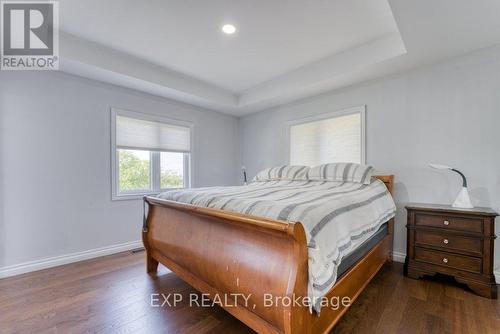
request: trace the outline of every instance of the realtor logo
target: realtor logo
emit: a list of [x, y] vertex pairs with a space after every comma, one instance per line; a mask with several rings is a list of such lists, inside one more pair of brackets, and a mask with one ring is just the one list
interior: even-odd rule
[[0, 1], [1, 13], [1, 70], [57, 70], [59, 64], [58, 49], [58, 2], [54, 1]]

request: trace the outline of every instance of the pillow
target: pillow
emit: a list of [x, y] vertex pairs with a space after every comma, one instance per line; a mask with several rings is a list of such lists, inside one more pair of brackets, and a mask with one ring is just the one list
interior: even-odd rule
[[284, 165], [265, 169], [259, 172], [253, 179], [253, 181], [258, 181], [281, 180], [307, 180], [306, 175], [310, 168], [306, 166], [294, 165]]
[[373, 166], [362, 165], [355, 163], [329, 163], [316, 166], [311, 168], [307, 174], [307, 178], [311, 180], [323, 180], [347, 182], [353, 182], [365, 184], [370, 184], [372, 175], [374, 171]]

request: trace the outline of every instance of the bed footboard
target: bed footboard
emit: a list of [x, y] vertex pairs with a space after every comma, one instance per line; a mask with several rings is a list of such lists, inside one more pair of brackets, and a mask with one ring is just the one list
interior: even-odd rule
[[172, 202], [155, 198], [148, 197], [144, 200], [150, 205], [143, 232], [143, 240], [147, 253], [147, 272], [154, 272], [159, 261], [196, 289], [213, 297], [228, 298], [236, 297], [237, 305], [224, 308], [259, 333], [292, 333], [292, 328], [304, 328], [307, 309], [281, 305], [286, 303], [274, 303], [269, 307], [270, 297], [305, 296], [307, 292], [307, 251], [305, 234], [301, 224], [270, 220]]

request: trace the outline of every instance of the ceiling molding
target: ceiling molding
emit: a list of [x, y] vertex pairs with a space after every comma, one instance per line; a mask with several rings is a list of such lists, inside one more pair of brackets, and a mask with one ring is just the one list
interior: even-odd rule
[[299, 99], [309, 95], [313, 92], [320, 92], [335, 87], [345, 74], [361, 70], [365, 67], [402, 55], [406, 53], [406, 49], [399, 33], [395, 32], [385, 36], [334, 55], [292, 71], [251, 89], [244, 91], [239, 97], [238, 106], [248, 112], [256, 111], [267, 108], [278, 103], [285, 103], [295, 99]]
[[398, 33], [393, 33], [302, 67], [245, 91], [238, 95], [226, 90], [177, 72], [165, 68], [87, 40], [82, 39], [66, 33], [60, 32], [61, 58], [60, 69], [65, 72], [145, 92], [213, 110], [240, 116], [327, 90], [337, 85], [345, 74], [405, 53], [405, 47]]
[[219, 111], [230, 112], [237, 106], [237, 96], [226, 90], [185, 75], [142, 60], [95, 43], [61, 32], [60, 37], [60, 55], [61, 61], [60, 70], [69, 73], [138, 90]]

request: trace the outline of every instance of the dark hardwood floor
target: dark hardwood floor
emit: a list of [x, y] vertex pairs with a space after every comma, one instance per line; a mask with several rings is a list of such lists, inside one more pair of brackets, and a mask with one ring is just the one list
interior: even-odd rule
[[[174, 275], [161, 268], [156, 278], [145, 273], [144, 252], [132, 253], [128, 252], [0, 280], [0, 333], [201, 333], [252, 333], [252, 331], [219, 307], [188, 307], [188, 295], [196, 292]], [[440, 279], [412, 280], [402, 276], [402, 264], [394, 263], [383, 268], [361, 295], [331, 333], [500, 333], [500, 302], [477, 296], [454, 283]], [[183, 301], [172, 307], [151, 307], [151, 293], [180, 293], [185, 297]], [[165, 301], [160, 297], [154, 304]], [[168, 301], [173, 305], [172, 294]]]

